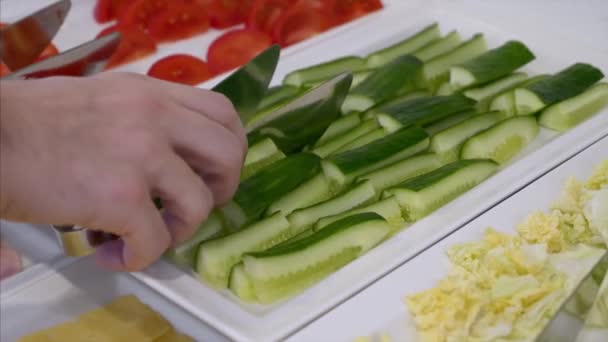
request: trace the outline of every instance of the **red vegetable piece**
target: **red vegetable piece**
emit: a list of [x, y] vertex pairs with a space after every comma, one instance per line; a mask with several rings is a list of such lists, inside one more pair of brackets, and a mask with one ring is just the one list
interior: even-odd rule
[[0, 77], [6, 76], [7, 75], [11, 73], [11, 71], [4, 63], [0, 62]]
[[101, 24], [109, 22], [117, 18], [124, 8], [134, 0], [97, 0], [94, 11], [94, 17], [97, 22]]
[[152, 18], [149, 23], [149, 34], [156, 42], [169, 42], [189, 38], [209, 30], [209, 19], [205, 9], [201, 6], [194, 4], [187, 5], [176, 5], [162, 13]]
[[301, 0], [285, 11], [277, 21], [273, 30], [273, 40], [284, 47], [288, 46], [312, 37], [329, 29], [332, 25], [332, 18], [328, 8], [321, 1]]
[[219, 29], [223, 29], [243, 23], [250, 6], [251, 0], [212, 0], [209, 6], [209, 15], [211, 27]]
[[154, 17], [159, 15], [176, 5], [182, 4], [182, 2], [178, 0], [134, 0], [124, 9], [119, 18], [119, 26], [133, 30], [139, 30], [147, 34], [149, 28], [150, 22]]
[[289, 0], [254, 0], [251, 6], [251, 9], [247, 18], [246, 25], [247, 28], [258, 30], [267, 33], [271, 36], [276, 23], [282, 15], [293, 2]]
[[143, 58], [156, 52], [156, 44], [154, 40], [140, 30], [134, 29], [119, 28], [118, 26], [111, 26], [100, 32], [97, 36], [98, 38], [116, 31], [120, 29], [121, 35], [121, 40], [116, 50], [106, 65], [106, 69], [108, 69]]
[[39, 57], [37, 58], [35, 62], [37, 62], [45, 59], [49, 57], [57, 55], [59, 52], [55, 45], [54, 46], [51, 42], [43, 51]]
[[176, 54], [161, 59], [152, 65], [148, 72], [148, 76], [172, 82], [189, 85], [197, 85], [207, 80], [212, 77], [207, 64], [202, 60], [190, 55], [182, 54]]
[[383, 7], [381, 0], [334, 0], [334, 5], [333, 14], [337, 25], [342, 24], [355, 19], [366, 15], [372, 12], [382, 9]]
[[270, 46], [272, 45], [272, 39], [266, 34], [257, 30], [245, 29], [236, 29], [223, 34], [214, 41], [209, 48], [207, 54], [207, 59], [210, 69], [213, 74], [217, 74], [231, 70], [246, 63]]

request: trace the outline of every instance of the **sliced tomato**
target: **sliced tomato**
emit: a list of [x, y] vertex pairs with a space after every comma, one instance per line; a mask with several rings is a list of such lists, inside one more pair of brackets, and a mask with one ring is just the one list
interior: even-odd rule
[[234, 26], [243, 23], [249, 10], [251, 4], [251, 0], [212, 0], [208, 8], [209, 13], [210, 23], [213, 28], [222, 29]]
[[159, 15], [152, 18], [149, 24], [149, 33], [152, 38], [158, 42], [169, 42], [189, 38], [209, 30], [209, 18], [204, 8], [195, 4], [188, 5], [176, 5]]
[[109, 22], [117, 18], [124, 8], [130, 4], [133, 0], [97, 0], [94, 11], [94, 17], [97, 22], [101, 24]]
[[212, 77], [211, 73], [206, 62], [193, 56], [184, 54], [176, 54], [161, 59], [152, 65], [148, 72], [148, 76], [168, 81], [189, 85], [197, 85]]
[[[116, 50], [106, 65], [106, 70], [122, 64], [128, 63], [155, 53], [156, 51], [156, 44], [153, 39], [143, 32], [139, 30], [132, 30], [120, 28], [121, 34], [121, 40]], [[98, 37], [111, 33], [119, 29], [118, 27], [108, 27], [98, 34]]]
[[2, 77], [11, 73], [11, 71], [4, 63], [0, 62], [0, 77]]
[[341, 24], [355, 19], [366, 15], [372, 12], [382, 9], [383, 7], [381, 0], [334, 0], [333, 8], [333, 15], [337, 24]]
[[134, 0], [124, 9], [119, 18], [119, 26], [131, 29], [138, 29], [147, 33], [150, 22], [153, 18], [165, 12], [169, 9], [170, 5], [174, 6], [178, 4], [182, 4], [182, 2], [177, 0]]
[[216, 39], [210, 46], [207, 53], [207, 60], [209, 67], [213, 74], [217, 74], [231, 70], [246, 63], [273, 44], [270, 36], [260, 31], [249, 29], [237, 29], [225, 33]]
[[39, 61], [43, 60], [49, 57], [57, 55], [59, 52], [55, 45], [54, 46], [51, 42], [42, 52], [40, 56], [37, 58], [36, 62]]
[[296, 4], [285, 11], [277, 21], [273, 29], [273, 40], [284, 47], [288, 46], [309, 38], [325, 31], [332, 26], [332, 18], [326, 7], [320, 1], [300, 0]]
[[100, 37], [108, 35], [114, 32], [119, 31], [118, 25], [113, 25], [105, 28], [97, 34], [96, 39], [100, 38]]
[[258, 30], [266, 33], [272, 36], [273, 29], [276, 23], [282, 15], [288, 8], [290, 4], [293, 5], [293, 1], [287, 0], [254, 0], [251, 6], [251, 9], [247, 18], [246, 25], [247, 28]]

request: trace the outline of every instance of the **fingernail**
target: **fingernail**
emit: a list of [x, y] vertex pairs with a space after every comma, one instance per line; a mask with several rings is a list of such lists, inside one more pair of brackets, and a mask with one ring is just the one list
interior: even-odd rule
[[123, 257], [124, 245], [123, 240], [116, 240], [108, 241], [97, 247], [96, 252], [96, 261], [99, 266], [105, 269], [112, 271], [121, 271], [125, 269], [125, 263]]

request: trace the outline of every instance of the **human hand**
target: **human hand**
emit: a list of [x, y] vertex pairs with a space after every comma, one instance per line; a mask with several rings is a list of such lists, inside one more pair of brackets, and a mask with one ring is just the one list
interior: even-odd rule
[[[166, 249], [187, 239], [213, 208], [228, 201], [236, 190], [247, 146], [244, 130], [232, 105], [223, 95], [209, 91], [156, 80], [133, 74], [105, 73], [89, 78], [54, 77], [46, 79], [22, 81], [3, 81], [0, 85], [1, 106], [0, 135], [0, 217], [10, 220], [61, 225], [72, 224], [117, 235], [120, 239], [104, 243], [96, 249], [97, 261], [104, 267], [119, 271], [137, 271], [146, 267], [162, 255]], [[155, 207], [152, 197], [161, 198], [163, 205], [162, 213]]]

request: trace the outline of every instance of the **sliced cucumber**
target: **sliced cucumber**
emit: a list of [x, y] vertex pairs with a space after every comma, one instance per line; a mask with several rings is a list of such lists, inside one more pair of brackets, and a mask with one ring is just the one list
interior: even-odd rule
[[435, 93], [435, 95], [444, 96], [452, 95], [453, 94], [457, 93], [458, 90], [448, 81], [447, 81], [443, 83], [439, 86], [439, 87]]
[[365, 134], [341, 147], [330, 155], [337, 154], [357, 148], [368, 144], [379, 139], [384, 137], [389, 134], [384, 128], [378, 128]]
[[382, 241], [390, 231], [390, 227], [382, 217], [373, 213], [363, 213], [342, 219], [307, 237], [289, 244], [281, 245], [263, 252], [247, 254], [243, 258], [245, 270], [251, 280], [256, 295], [260, 303], [271, 303], [300, 292], [347, 264]]
[[230, 217], [238, 216], [239, 209], [245, 218], [245, 222], [250, 222], [256, 220], [262, 215], [269, 205], [281, 198], [296, 188], [303, 183], [309, 180], [318, 174], [320, 170], [320, 158], [314, 154], [308, 153], [298, 153], [287, 157], [272, 164], [251, 177], [241, 182], [237, 191], [233, 198], [234, 208], [231, 209]]
[[363, 122], [357, 126], [348, 131], [325, 142], [324, 144], [313, 149], [311, 152], [323, 158], [333, 153], [338, 150], [343, 146], [351, 142], [368, 133], [373, 131], [379, 127], [378, 122], [374, 119], [370, 119]]
[[414, 52], [413, 55], [421, 60], [425, 62], [437, 56], [447, 52], [455, 48], [461, 44], [461, 39], [460, 34], [456, 31], [452, 31], [445, 36], [435, 41], [432, 41]]
[[498, 95], [494, 97], [490, 100], [488, 100], [489, 104], [488, 108], [492, 111], [499, 111], [503, 113], [505, 117], [509, 117], [513, 116], [517, 114], [515, 102], [515, 89], [518, 87], [524, 87], [529, 84], [532, 84], [549, 76], [542, 74], [530, 78], [526, 80], [522, 83], [514, 87], [511, 87], [505, 90]]
[[230, 291], [242, 300], [246, 302], [255, 302], [257, 298], [251, 281], [244, 268], [243, 263], [239, 263], [232, 267], [230, 274], [228, 287]]
[[205, 281], [215, 288], [227, 288], [230, 272], [233, 266], [240, 262], [242, 255], [246, 253], [265, 250], [299, 233], [297, 230], [291, 228], [287, 220], [284, 215], [278, 213], [251, 225], [237, 232], [221, 237], [203, 242], [199, 245], [196, 257], [196, 271], [201, 279]]
[[366, 180], [370, 181], [377, 193], [379, 193], [388, 188], [403, 182], [409, 179], [429, 172], [442, 166], [441, 160], [437, 155], [429, 153], [416, 155], [397, 162], [377, 170], [364, 174], [357, 178], [358, 181]]
[[457, 124], [471, 117], [478, 113], [475, 111], [464, 111], [466, 112], [457, 113], [450, 116], [434, 123], [424, 126], [424, 128], [429, 135], [431, 136], [439, 132]]
[[461, 158], [466, 159], [473, 159], [484, 158], [491, 159], [502, 165], [509, 161], [514, 157], [527, 145], [536, 137], [539, 131], [539, 126], [535, 118], [531, 116], [525, 117], [513, 117], [505, 120], [481, 132], [466, 140], [461, 149]]
[[567, 100], [555, 104], [543, 110], [539, 118], [540, 125], [556, 131], [565, 131], [577, 125], [593, 115], [603, 108], [608, 105], [608, 83], [600, 83], [593, 86], [584, 92]]
[[363, 71], [358, 71], [353, 73], [353, 78], [351, 86], [351, 89], [362, 83], [371, 73], [372, 75], [373, 70], [361, 70]]
[[429, 150], [441, 156], [445, 156], [444, 160], [454, 161], [458, 159], [461, 145], [469, 138], [482, 131], [487, 129], [502, 120], [502, 114], [499, 112], [491, 112], [487, 113], [481, 114], [472, 117], [458, 124], [448, 128], [432, 136], [430, 142]]
[[404, 126], [417, 125], [424, 126], [439, 121], [456, 113], [474, 110], [475, 101], [459, 94], [449, 96], [437, 96], [416, 98], [400, 102], [391, 102], [374, 109], [376, 113], [389, 115]]
[[409, 222], [414, 222], [424, 217], [430, 213], [446, 204], [482, 182], [497, 171], [498, 166], [494, 161], [488, 160], [478, 159], [476, 160], [463, 160], [448, 164], [438, 169], [417, 177], [395, 187], [385, 191], [385, 196], [395, 196], [402, 210], [405, 220]]
[[408, 55], [404, 55], [396, 58], [390, 62], [376, 69], [360, 83], [352, 89], [342, 105], [342, 112], [347, 113], [354, 111], [364, 111], [370, 108], [375, 104], [386, 100], [396, 95], [401, 92], [407, 92], [415, 89], [417, 80], [419, 79], [419, 73], [422, 67], [422, 63], [418, 58]]
[[290, 85], [280, 85], [273, 87], [269, 88], [264, 97], [260, 102], [257, 110], [262, 110], [273, 106], [283, 102], [283, 101], [294, 98], [303, 91], [298, 87]]
[[478, 87], [470, 89], [464, 91], [463, 94], [468, 97], [478, 101], [476, 108], [480, 111], [488, 111], [490, 107], [492, 99], [501, 93], [511, 90], [525, 82], [527, 78], [527, 74], [523, 73], [514, 73], [500, 79]]
[[309, 207], [296, 210], [290, 214], [287, 218], [292, 227], [309, 227], [322, 217], [339, 214], [346, 211], [366, 204], [376, 199], [377, 195], [371, 182], [363, 181], [352, 186], [346, 190], [334, 197], [325, 201]]
[[509, 41], [504, 44], [494, 49], [488, 51], [459, 65], [450, 67], [450, 79], [449, 84], [456, 90], [493, 81], [505, 76], [530, 62], [535, 59], [534, 54], [522, 43], [518, 41]]
[[389, 224], [394, 232], [404, 227], [405, 223], [401, 213], [401, 209], [395, 197], [388, 197], [374, 203], [361, 207], [350, 210], [341, 214], [325, 217], [316, 222], [313, 228], [316, 231], [324, 228], [332, 223], [349, 216], [362, 213], [370, 212], [375, 213], [383, 217]]
[[267, 215], [269, 215], [277, 212], [281, 212], [286, 215], [299, 208], [302, 208], [310, 206], [325, 200], [331, 197], [340, 190], [332, 186], [323, 172], [318, 172], [314, 177], [300, 185], [280, 198], [270, 205], [267, 211]]
[[423, 80], [429, 85], [435, 82], [448, 72], [451, 66], [461, 64], [482, 54], [488, 49], [483, 34], [475, 34], [472, 38], [462, 43], [454, 49], [443, 54], [437, 56], [426, 62], [423, 68]]
[[285, 158], [285, 154], [280, 150], [278, 148], [271, 138], [266, 138], [249, 147], [241, 174], [241, 180], [247, 179], [266, 167], [279, 160]]
[[398, 57], [409, 54], [426, 45], [431, 42], [440, 38], [440, 32], [438, 23], [433, 23], [422, 30], [416, 33], [412, 36], [408, 38], [383, 49], [370, 54], [367, 58], [367, 65], [371, 68], [375, 68], [388, 63]]
[[527, 115], [537, 112], [550, 105], [570, 98], [580, 94], [597, 82], [602, 79], [604, 75], [600, 70], [589, 64], [581, 63], [576, 63], [554, 75], [549, 76], [532, 83], [524, 87], [515, 89], [515, 103], [517, 115]]
[[318, 82], [327, 80], [345, 72], [351, 72], [363, 70], [367, 68], [366, 60], [360, 57], [354, 56], [346, 56], [298, 70], [291, 72], [284, 77], [283, 84], [299, 87], [305, 84]]
[[361, 117], [360, 113], [353, 113], [339, 118], [330, 124], [324, 133], [315, 144], [316, 147], [320, 146], [330, 140], [352, 129], [357, 126], [361, 123]]
[[381, 168], [394, 162], [400, 160], [417, 153], [427, 148], [429, 141], [428, 135], [423, 129], [416, 127], [411, 127], [398, 130], [398, 131], [364, 146], [338, 154], [327, 159], [322, 162], [323, 170], [331, 183], [339, 187], [349, 184], [356, 177], [362, 174]]
[[219, 213], [217, 211], [213, 211], [208, 217], [199, 227], [192, 237], [178, 246], [169, 250], [166, 254], [168, 258], [177, 264], [194, 268], [196, 252], [200, 243], [204, 241], [215, 237], [222, 233], [223, 229], [223, 223]]

